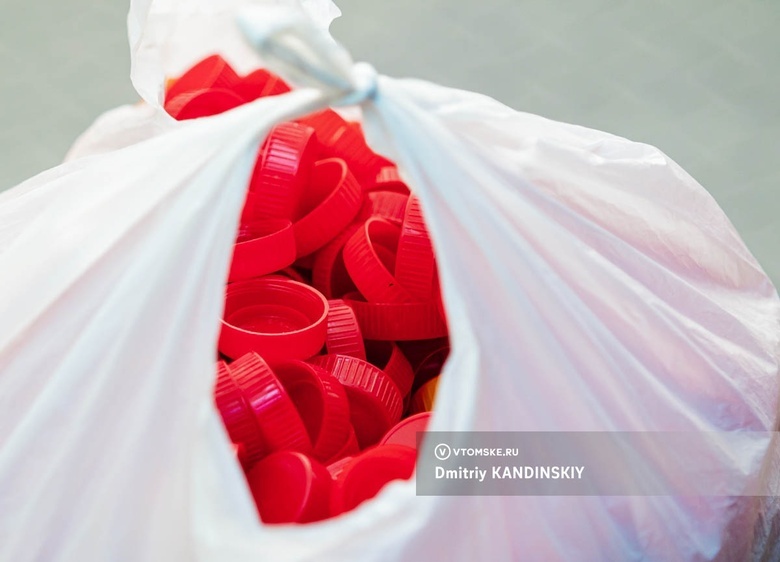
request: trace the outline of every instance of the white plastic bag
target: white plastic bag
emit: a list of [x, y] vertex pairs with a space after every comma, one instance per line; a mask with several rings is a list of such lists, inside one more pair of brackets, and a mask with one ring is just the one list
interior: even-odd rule
[[[238, 31], [222, 24], [242, 2], [167, 1], [133, 6], [130, 21], [135, 86], [154, 109], [126, 110], [116, 129], [135, 133], [101, 149], [95, 139], [111, 136], [111, 125], [86, 135], [71, 161], [0, 194], [0, 560], [152, 560], [245, 561], [446, 560], [744, 560], [768, 544], [773, 504], [747, 498], [702, 497], [693, 503], [670, 497], [416, 497], [413, 482], [397, 482], [352, 513], [321, 523], [290, 528], [260, 525], [212, 402], [213, 362], [229, 257], [248, 174], [259, 142], [274, 124], [343, 100], [362, 101], [370, 144], [395, 160], [422, 202], [437, 254], [451, 332], [452, 354], [445, 368], [431, 430], [661, 430], [757, 432], [748, 456], [729, 460], [715, 437], [708, 450], [748, 484], [759, 478], [764, 489], [777, 484], [777, 471], [759, 472], [778, 458], [764, 431], [775, 429], [779, 303], [776, 291], [713, 200], [692, 178], [655, 148], [602, 133], [513, 111], [486, 97], [417, 81], [373, 78], [368, 67], [352, 67], [344, 52], [300, 18], [272, 19], [265, 10], [245, 16], [247, 31], [273, 64], [284, 60], [317, 87], [263, 99], [215, 117], [178, 123], [163, 116], [159, 104], [163, 78], [201, 58], [186, 31], [213, 19], [220, 49], [236, 65]], [[327, 22], [331, 14], [324, 3], [314, 3]]]

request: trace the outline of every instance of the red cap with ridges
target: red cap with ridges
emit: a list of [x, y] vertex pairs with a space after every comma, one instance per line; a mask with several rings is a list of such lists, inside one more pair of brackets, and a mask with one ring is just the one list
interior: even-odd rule
[[328, 194], [323, 201], [307, 214], [294, 223], [293, 227], [299, 256], [306, 256], [324, 246], [352, 221], [360, 209], [362, 197], [360, 186], [350, 172], [344, 160], [336, 158], [317, 161], [312, 171], [312, 184], [324, 185], [330, 188]]
[[276, 523], [306, 523], [325, 519], [329, 514], [329, 502], [333, 482], [327, 469], [317, 461], [297, 452], [283, 451], [268, 456], [256, 465], [246, 477], [262, 521], [267, 524]]
[[409, 197], [408, 195], [386, 191], [375, 191], [367, 194], [370, 216], [378, 216], [387, 220], [397, 226], [401, 226], [403, 222]]
[[365, 501], [375, 497], [387, 483], [397, 479], [406, 480], [411, 478], [414, 472], [416, 460], [416, 450], [409, 447], [393, 444], [378, 446], [366, 451], [355, 457], [343, 467], [333, 486], [331, 500], [331, 515], [336, 515], [353, 509]]
[[234, 380], [227, 365], [222, 361], [217, 361], [217, 377], [214, 394], [216, 404], [231, 441], [235, 444], [243, 446], [243, 459], [245, 466], [250, 466], [265, 455], [266, 450], [261, 433], [253, 412], [247, 403], [240, 388]]
[[351, 428], [349, 404], [345, 391], [337, 379], [320, 367], [301, 361], [293, 361], [274, 365], [274, 371], [295, 405], [304, 423], [313, 446], [312, 456], [320, 460], [328, 459], [339, 450], [349, 435]]
[[343, 261], [343, 247], [352, 235], [361, 227], [362, 223], [353, 223], [347, 227], [331, 241], [316, 253], [312, 271], [312, 284], [328, 298], [332, 299], [357, 290], [349, 276]]
[[412, 386], [414, 379], [414, 373], [409, 362], [402, 352], [398, 345], [392, 342], [384, 341], [369, 341], [366, 346], [368, 361], [383, 370], [394, 382], [404, 397], [408, 394]]
[[369, 446], [377, 442], [390, 426], [399, 420], [403, 409], [402, 397], [397, 387], [390, 377], [378, 368], [365, 361], [352, 357], [337, 355], [325, 355], [316, 357], [310, 360], [314, 364], [323, 367], [339, 380], [346, 390], [350, 405], [352, 425], [361, 448]]
[[364, 338], [372, 340], [389, 340], [396, 341], [423, 340], [443, 337], [447, 335], [447, 328], [439, 313], [437, 306], [434, 301], [407, 303], [367, 303], [360, 294], [351, 293], [342, 297], [346, 304], [352, 308], [356, 315]]
[[360, 129], [353, 127], [334, 111], [330, 110], [325, 110], [300, 119], [299, 122], [305, 123], [316, 128], [318, 136], [326, 153], [345, 159], [351, 170], [361, 184], [372, 184], [381, 168], [393, 165], [389, 160], [373, 152], [368, 146]]
[[408, 200], [398, 245], [395, 274], [396, 279], [407, 291], [422, 301], [427, 301], [433, 297], [435, 268], [434, 251], [425, 225], [419, 200], [416, 196], [412, 195]]
[[268, 219], [255, 221], [242, 225], [239, 230], [239, 235], [235, 244], [228, 278], [229, 282], [261, 276], [277, 271], [292, 264], [295, 260], [296, 255], [295, 242], [292, 229], [292, 224], [289, 220], [279, 219]]
[[319, 151], [317, 139], [313, 128], [293, 122], [287, 122], [274, 126], [260, 150], [249, 184], [249, 191], [255, 195], [254, 210], [255, 218], [275, 218], [294, 219], [306, 184], [308, 183], [312, 167]]
[[216, 115], [242, 105], [243, 101], [237, 94], [225, 89], [207, 89], [178, 95], [172, 98], [165, 104], [164, 108], [168, 114], [175, 119], [181, 121]]
[[247, 103], [259, 98], [288, 92], [290, 89], [278, 76], [265, 69], [257, 69], [249, 74], [240, 78], [234, 89]]
[[372, 217], [347, 241], [343, 251], [343, 257], [346, 268], [352, 280], [362, 295], [370, 302], [414, 302], [418, 300], [398, 283], [391, 272], [396, 248], [400, 234], [400, 229], [382, 218]]
[[324, 345], [326, 336], [328, 307], [327, 299], [315, 289], [305, 284], [276, 276], [265, 277], [232, 283], [227, 286], [224, 314], [219, 341], [219, 351], [228, 357], [236, 358], [251, 351], [259, 352], [266, 361], [273, 363], [287, 360], [308, 358], [318, 353]]
[[166, 93], [166, 102], [180, 95], [206, 89], [217, 88], [232, 90], [240, 80], [237, 74], [222, 56], [216, 54], [205, 58], [193, 66], [180, 77], [172, 82]]
[[379, 445], [393, 444], [406, 446], [417, 449], [417, 439], [418, 433], [425, 433], [432, 414], [429, 412], [423, 412], [408, 417], [402, 420], [386, 433], [384, 437], [380, 440]]
[[411, 192], [408, 187], [401, 179], [396, 166], [385, 166], [379, 170], [373, 183], [368, 189], [369, 192], [381, 191], [386, 192], [394, 192], [401, 194], [407, 195]]
[[337, 354], [350, 356], [366, 360], [366, 350], [361, 332], [353, 310], [340, 299], [329, 300], [329, 312], [327, 322], [326, 349], [328, 354]]
[[264, 440], [271, 451], [292, 450], [310, 453], [312, 446], [305, 425], [283, 385], [263, 359], [257, 353], [249, 353], [232, 363], [229, 368], [234, 380], [241, 390], [246, 401], [253, 411]]

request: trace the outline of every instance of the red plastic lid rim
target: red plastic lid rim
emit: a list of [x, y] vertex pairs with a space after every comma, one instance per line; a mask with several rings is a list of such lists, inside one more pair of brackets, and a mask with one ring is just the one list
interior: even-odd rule
[[312, 270], [312, 284], [329, 299], [339, 298], [341, 295], [337, 293], [337, 287], [351, 287], [348, 292], [356, 290], [343, 263], [342, 251], [345, 244], [362, 225], [353, 223], [317, 252]]
[[433, 248], [425, 225], [418, 197], [412, 196], [408, 200], [398, 245], [396, 264], [395, 277], [402, 286], [419, 300], [426, 301], [433, 297], [435, 264]]
[[164, 106], [165, 110], [175, 119], [180, 121], [213, 116], [235, 108], [243, 104], [243, 100], [236, 94], [226, 89], [206, 89], [179, 95], [170, 99]]
[[257, 353], [250, 353], [233, 362], [230, 366], [231, 374], [243, 393], [245, 399], [253, 411], [264, 440], [272, 451], [285, 450], [293, 450], [307, 453], [311, 451], [312, 446], [304, 424], [293, 403], [282, 384], [265, 361]]
[[[278, 364], [274, 367], [274, 371], [295, 404], [306, 428], [313, 446], [313, 457], [325, 460], [338, 451], [348, 437], [351, 430], [348, 399], [342, 386], [331, 374], [316, 366], [302, 361], [292, 361]], [[317, 393], [320, 404], [319, 415], [315, 420], [312, 416], [317, 408], [305, 408], [310, 405], [305, 400], [301, 402], [295, 399], [296, 393], [302, 388], [314, 389]]]
[[339, 299], [329, 301], [329, 313], [327, 321], [326, 349], [328, 354], [338, 354], [350, 356], [366, 360], [366, 351], [359, 325], [353, 310]]
[[377, 216], [385, 219], [397, 226], [401, 226], [403, 222], [409, 196], [398, 193], [386, 191], [375, 191], [367, 194], [367, 198], [370, 216]]
[[313, 168], [312, 181], [317, 181], [318, 174], [328, 180], [328, 173], [335, 179], [332, 191], [317, 207], [293, 224], [296, 241], [299, 256], [306, 256], [322, 247], [336, 236], [342, 229], [348, 225], [357, 214], [360, 208], [362, 195], [360, 187], [342, 159], [333, 158], [318, 161]]
[[234, 247], [228, 281], [232, 282], [261, 276], [278, 271], [292, 264], [295, 260], [296, 255], [295, 242], [292, 229], [292, 224], [289, 220], [277, 219], [268, 219], [248, 223], [240, 227], [238, 241]]
[[232, 442], [243, 447], [243, 459], [246, 466], [250, 466], [265, 454], [265, 448], [258, 424], [251, 409], [244, 398], [242, 391], [231, 375], [228, 366], [220, 360], [217, 364], [217, 377], [214, 394], [216, 404]]
[[319, 150], [314, 129], [294, 122], [284, 122], [273, 128], [262, 146], [249, 183], [249, 191], [257, 197], [254, 206], [254, 214], [259, 218], [294, 218], [310, 169]]
[[353, 282], [364, 297], [370, 302], [398, 303], [409, 302], [414, 302], [418, 300], [399, 284], [385, 263], [382, 259], [383, 253], [393, 254], [397, 245], [400, 229], [384, 219], [377, 217], [372, 217], [348, 240], [343, 250], [343, 257], [346, 268]]
[[165, 96], [166, 102], [180, 95], [198, 90], [213, 88], [222, 88], [231, 90], [240, 80], [237, 74], [222, 56], [215, 54], [203, 59], [194, 65], [173, 81]]
[[370, 340], [403, 341], [432, 339], [447, 336], [447, 327], [440, 315], [435, 302], [393, 303], [367, 303], [358, 293], [350, 293], [343, 297], [344, 302], [354, 310], [364, 338]]
[[340, 355], [324, 355], [312, 358], [311, 363], [322, 367], [332, 374], [345, 388], [357, 390], [376, 399], [382, 405], [387, 419], [394, 420], [399, 420], [402, 412], [402, 398], [398, 388], [389, 376], [380, 369], [365, 361], [352, 357]]
[[[219, 341], [219, 351], [229, 357], [238, 357], [250, 351], [257, 351], [268, 361], [273, 362], [288, 359], [305, 359], [314, 355], [324, 346], [328, 308], [327, 299], [315, 289], [303, 283], [275, 276], [265, 277], [228, 284], [226, 294], [225, 309]], [[264, 305], [273, 309], [272, 320], [287, 312], [296, 323], [306, 318], [305, 325], [284, 331], [256, 331], [242, 326], [235, 318], [245, 310], [249, 313]], [[263, 320], [262, 307], [256, 318]]]

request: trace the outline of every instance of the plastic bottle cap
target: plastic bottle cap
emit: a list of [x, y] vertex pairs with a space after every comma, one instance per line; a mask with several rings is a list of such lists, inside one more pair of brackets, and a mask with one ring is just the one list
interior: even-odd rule
[[338, 477], [349, 464], [354, 457], [352, 456], [346, 456], [334, 462], [327, 465], [326, 467], [331, 476], [335, 481]]
[[399, 239], [396, 262], [395, 277], [402, 286], [419, 300], [426, 301], [433, 298], [435, 264], [433, 248], [425, 225], [419, 200], [416, 196], [411, 196], [408, 200]]
[[283, 385], [265, 361], [257, 353], [249, 353], [231, 364], [229, 368], [234, 380], [242, 392], [246, 402], [252, 410], [263, 440], [271, 451], [286, 450], [293, 450], [309, 453], [312, 447], [305, 425]]
[[352, 235], [361, 227], [362, 223], [357, 224], [353, 223], [347, 227], [329, 243], [317, 252], [312, 270], [312, 280], [314, 287], [321, 291], [328, 298], [339, 298], [343, 295], [357, 290], [346, 269], [343, 259], [343, 247]]
[[366, 352], [369, 362], [381, 369], [391, 378], [398, 388], [402, 396], [406, 396], [411, 389], [414, 379], [414, 372], [409, 362], [402, 352], [398, 345], [392, 342], [384, 341], [372, 341], [366, 345]]
[[423, 412], [410, 416], [402, 420], [386, 433], [384, 437], [380, 440], [379, 445], [393, 444], [406, 446], [417, 450], [417, 441], [418, 433], [422, 433], [426, 431], [431, 416], [431, 412]]
[[374, 340], [390, 340], [395, 341], [424, 340], [443, 337], [447, 335], [447, 328], [439, 313], [435, 302], [393, 303], [367, 303], [360, 294], [351, 293], [344, 296], [342, 300], [354, 310], [364, 338]]
[[395, 383], [383, 371], [367, 362], [356, 358], [340, 355], [326, 355], [316, 357], [310, 360], [313, 364], [323, 367], [341, 382], [345, 389], [349, 400], [352, 425], [361, 448], [365, 448], [376, 443], [389, 428], [400, 419], [402, 411], [402, 397]]
[[339, 299], [329, 301], [329, 312], [327, 321], [326, 350], [328, 354], [337, 354], [350, 356], [366, 360], [366, 350], [361, 332], [353, 310]]
[[400, 232], [398, 227], [379, 217], [372, 217], [348, 240], [343, 250], [343, 257], [346, 268], [353, 282], [361, 293], [369, 302], [386, 303], [399, 303], [420, 301], [399, 284], [392, 273]]
[[296, 407], [306, 428], [311, 441], [314, 445], [312, 456], [321, 460], [326, 460], [339, 451], [349, 436], [351, 429], [349, 404], [346, 393], [339, 381], [325, 370], [302, 361], [293, 361], [274, 365], [274, 371]]
[[238, 238], [234, 247], [228, 280], [230, 282], [258, 277], [277, 271], [292, 264], [296, 258], [295, 242], [292, 229], [292, 223], [288, 220], [280, 219], [255, 220], [240, 227]]
[[279, 77], [265, 69], [258, 69], [245, 76], [240, 78], [234, 87], [234, 91], [237, 93], [247, 102], [253, 101], [259, 98], [288, 92], [291, 89]]
[[423, 412], [429, 412], [433, 410], [438, 382], [440, 376], [436, 376], [425, 383], [413, 394], [410, 402], [409, 409], [409, 414], [415, 414]]
[[361, 184], [372, 185], [378, 173], [384, 167], [393, 165], [390, 161], [385, 158], [374, 153], [367, 145], [360, 128], [352, 126], [334, 111], [326, 110], [311, 115], [299, 120], [315, 128], [326, 153], [344, 159]]
[[257, 464], [246, 476], [261, 519], [265, 523], [303, 523], [316, 521], [326, 518], [329, 514], [329, 500], [332, 487], [332, 480], [327, 469], [318, 462], [298, 452], [284, 451], [270, 455]]
[[251, 351], [261, 354], [265, 360], [272, 363], [292, 359], [305, 359], [314, 355], [321, 350], [325, 342], [328, 307], [327, 299], [317, 291], [303, 283], [281, 278], [265, 277], [228, 284], [226, 295], [225, 309], [219, 341], [219, 350], [228, 357], [235, 358]]
[[206, 89], [219, 88], [230, 90], [241, 80], [236, 73], [223, 57], [215, 54], [202, 60], [189, 69], [180, 77], [172, 81], [166, 93], [166, 102], [180, 95]]
[[360, 187], [342, 159], [333, 158], [318, 161], [312, 170], [311, 187], [321, 193], [328, 194], [310, 211], [293, 224], [298, 255], [305, 256], [324, 246], [352, 221], [357, 214], [361, 206], [362, 193]]
[[331, 464], [343, 458], [357, 454], [360, 450], [360, 448], [353, 428], [351, 427], [346, 441], [341, 446], [339, 450], [326, 461], [327, 464]]
[[369, 216], [377, 216], [383, 218], [396, 225], [401, 226], [403, 222], [409, 196], [404, 194], [386, 191], [375, 191], [367, 194], [366, 199], [368, 203], [368, 210]]
[[387, 483], [398, 479], [407, 480], [413, 476], [416, 460], [416, 449], [400, 445], [391, 444], [376, 447], [366, 451], [355, 457], [343, 468], [334, 483], [331, 500], [331, 514], [335, 515], [353, 509], [365, 501], [376, 496]]
[[233, 378], [226, 363], [222, 361], [217, 361], [217, 378], [215, 386], [215, 402], [231, 441], [235, 444], [243, 446], [242, 464], [248, 468], [267, 453], [266, 448], [259, 427], [252, 410], [244, 398], [243, 392]]
[[369, 192], [377, 191], [394, 192], [401, 194], [407, 195], [411, 192], [408, 187], [401, 179], [396, 166], [385, 166], [379, 170], [374, 181], [368, 188]]
[[179, 95], [170, 99], [165, 105], [165, 110], [174, 118], [180, 121], [216, 115], [242, 105], [243, 101], [237, 94], [225, 89], [208, 89]]
[[300, 204], [304, 189], [310, 179], [311, 170], [319, 151], [319, 147], [313, 128], [293, 122], [287, 122], [275, 126], [270, 132], [260, 150], [249, 184], [249, 192], [253, 195], [252, 202], [253, 208], [250, 215], [256, 218], [283, 218], [292, 220], [296, 218], [297, 209]]

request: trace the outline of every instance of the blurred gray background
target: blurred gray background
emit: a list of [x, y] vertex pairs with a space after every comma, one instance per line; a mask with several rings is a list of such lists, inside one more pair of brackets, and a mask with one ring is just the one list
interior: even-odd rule
[[[780, 283], [780, 60], [780, 0], [474, 0], [336, 0], [344, 15], [333, 24], [333, 34], [351, 50], [355, 59], [371, 61], [383, 74], [424, 78], [447, 85], [483, 92], [517, 109], [599, 129], [658, 146], [678, 162], [714, 195], [776, 284]], [[0, 59], [2, 123], [0, 130], [0, 191], [58, 163], [73, 140], [102, 111], [137, 99], [130, 83], [125, 21], [128, 2], [120, 0], [0, 0]]]

